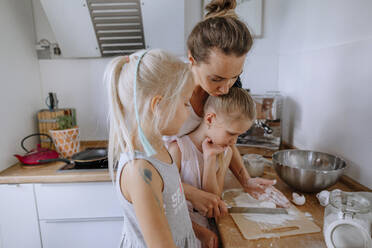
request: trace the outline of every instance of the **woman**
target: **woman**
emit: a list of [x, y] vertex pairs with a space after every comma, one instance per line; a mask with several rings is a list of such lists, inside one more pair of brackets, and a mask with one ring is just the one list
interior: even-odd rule
[[[179, 136], [189, 133], [197, 127], [201, 121], [203, 114], [203, 110], [204, 104], [209, 95], [216, 96], [226, 94], [233, 85], [241, 85], [239, 77], [242, 72], [246, 56], [252, 45], [252, 38], [245, 24], [238, 19], [234, 11], [236, 4], [236, 0], [214, 0], [206, 6], [207, 13], [204, 20], [198, 23], [194, 28], [188, 38], [187, 44], [188, 48], [188, 58], [191, 64], [191, 68], [196, 86], [193, 92], [190, 102], [191, 106], [190, 111], [190, 116], [181, 129]], [[186, 197], [193, 205], [196, 210], [208, 217], [216, 217], [227, 213], [227, 209], [223, 201], [217, 196], [213, 194], [199, 190], [187, 184], [183, 184]], [[239, 181], [246, 192], [251, 193], [263, 192], [266, 187], [273, 185], [273, 181], [260, 178], [251, 178], [244, 166], [239, 152], [235, 145], [231, 147], [233, 152], [230, 169]]]

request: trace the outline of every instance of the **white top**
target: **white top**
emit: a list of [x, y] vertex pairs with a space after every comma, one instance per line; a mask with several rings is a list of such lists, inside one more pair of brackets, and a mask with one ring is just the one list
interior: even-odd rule
[[[202, 181], [204, 165], [204, 160], [202, 152], [200, 152], [187, 134], [181, 137], [176, 139], [178, 145], [181, 152], [181, 166], [180, 173], [181, 181], [202, 190]], [[192, 221], [198, 224], [207, 228], [212, 229], [209, 223], [207, 218], [203, 216], [199, 213], [195, 211], [191, 202], [187, 201], [187, 204], [190, 215]], [[216, 165], [218, 171], [219, 166], [218, 161]], [[226, 157], [226, 151], [224, 155]]]
[[179, 137], [181, 137], [191, 132], [197, 128], [200, 124], [203, 118], [197, 115], [194, 110], [190, 103], [189, 109], [190, 113], [188, 118], [183, 125], [179, 131], [180, 132], [176, 135]]
[[[197, 188], [200, 189], [202, 188], [202, 179], [204, 164], [203, 154], [199, 151], [192, 141], [188, 135], [184, 135], [184, 136], [176, 139], [178, 145], [181, 152], [181, 167], [180, 171], [181, 181]], [[210, 228], [209, 227], [208, 219], [199, 213], [195, 211], [191, 202], [187, 201], [187, 204], [190, 215], [192, 221], [204, 227]]]
[[181, 137], [187, 134], [188, 134], [197, 128], [200, 124], [203, 118], [197, 115], [191, 105], [190, 103], [189, 109], [190, 113], [188, 118], [183, 125], [179, 131], [177, 135], [173, 136], [163, 136], [162, 138], [164, 142], [166, 147], [168, 148], [169, 144], [177, 139], [177, 137]]

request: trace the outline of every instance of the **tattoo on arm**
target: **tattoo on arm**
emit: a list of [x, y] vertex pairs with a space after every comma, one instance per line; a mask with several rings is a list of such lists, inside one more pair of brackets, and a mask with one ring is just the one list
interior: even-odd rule
[[152, 173], [149, 169], [145, 168], [143, 169], [139, 168], [139, 171], [144, 181], [149, 185], [153, 195], [157, 203], [160, 210], [162, 210], [162, 208], [160, 202], [160, 201], [154, 191], [150, 184], [151, 184], [152, 180]]
[[152, 172], [148, 169], [145, 168], [143, 171], [144, 181], [145, 179], [146, 183], [150, 183], [148, 182], [152, 181]]

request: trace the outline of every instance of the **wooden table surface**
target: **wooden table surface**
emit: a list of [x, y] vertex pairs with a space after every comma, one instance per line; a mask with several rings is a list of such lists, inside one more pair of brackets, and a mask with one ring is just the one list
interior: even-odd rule
[[[314, 234], [307, 234], [301, 235], [267, 239], [251, 240], [245, 240], [230, 215], [228, 215], [218, 220], [217, 225], [222, 243], [224, 248], [238, 248], [242, 247], [246, 248], [253, 247], [278, 247], [282, 248], [287, 247], [294, 247], [298, 248], [302, 247], [311, 248], [317, 248], [326, 247], [322, 232]], [[307, 212], [311, 214], [316, 225], [318, 225], [322, 230], [323, 224], [324, 208], [319, 203], [314, 192], [314, 194], [304, 194], [306, 198], [306, 203], [302, 206], [295, 206], [301, 211], [305, 213]], [[347, 177], [343, 176], [335, 185], [331, 186], [328, 190], [339, 189], [346, 191], [370, 191], [370, 190]], [[281, 180], [279, 178], [272, 167], [267, 167], [262, 178], [277, 179], [277, 184], [274, 186], [281, 191], [290, 200], [293, 190]], [[236, 188], [240, 188], [240, 185], [233, 175], [229, 172], [226, 177], [225, 184], [225, 189]]]

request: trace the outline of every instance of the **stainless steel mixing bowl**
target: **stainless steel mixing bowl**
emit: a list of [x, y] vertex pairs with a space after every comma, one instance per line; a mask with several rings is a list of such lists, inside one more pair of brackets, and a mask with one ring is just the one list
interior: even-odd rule
[[272, 159], [274, 168], [279, 177], [290, 186], [295, 189], [304, 192], [318, 192], [336, 183], [339, 178], [343, 173], [347, 165], [345, 161], [338, 157], [325, 153], [312, 151], [300, 150], [294, 149], [296, 150], [282, 150], [274, 153]]

